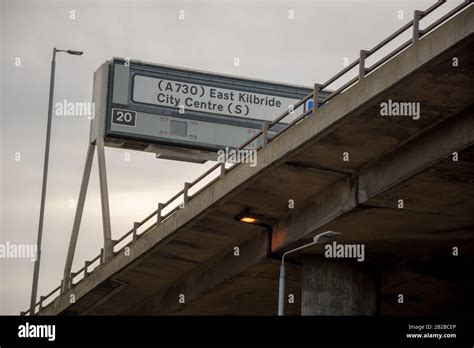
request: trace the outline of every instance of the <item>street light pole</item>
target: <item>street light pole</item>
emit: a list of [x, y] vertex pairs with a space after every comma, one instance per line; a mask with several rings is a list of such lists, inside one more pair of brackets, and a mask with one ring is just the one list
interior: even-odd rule
[[284, 253], [282, 257], [280, 269], [279, 286], [278, 309], [278, 316], [284, 316], [284, 307], [285, 285], [285, 266], [284, 261], [285, 257], [289, 254], [306, 248], [314, 245], [318, 244], [319, 240], [324, 237], [328, 238], [335, 237], [342, 233], [332, 231], [328, 231], [317, 235], [313, 238], [313, 242], [304, 245], [286, 252]]
[[40, 267], [41, 249], [42, 238], [44, 218], [45, 202], [47, 186], [49, 155], [51, 132], [52, 114], [54, 95], [55, 68], [56, 60], [56, 52], [65, 52], [72, 55], [82, 55], [83, 52], [71, 50], [59, 50], [53, 47], [53, 52], [51, 64], [50, 89], [49, 94], [49, 100], [47, 126], [43, 173], [42, 188], [39, 222], [37, 240], [37, 254], [35, 260], [34, 268], [32, 289], [30, 307], [30, 315], [35, 315], [35, 308], [37, 293], [39, 274]]

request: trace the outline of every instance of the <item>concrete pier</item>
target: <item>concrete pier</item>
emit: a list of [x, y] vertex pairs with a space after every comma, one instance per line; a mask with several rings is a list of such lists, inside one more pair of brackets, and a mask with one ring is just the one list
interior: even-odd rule
[[325, 257], [308, 255], [304, 257], [303, 266], [302, 289], [302, 315], [373, 315], [377, 314], [377, 279], [375, 271], [366, 265], [353, 260], [342, 260], [326, 259]]

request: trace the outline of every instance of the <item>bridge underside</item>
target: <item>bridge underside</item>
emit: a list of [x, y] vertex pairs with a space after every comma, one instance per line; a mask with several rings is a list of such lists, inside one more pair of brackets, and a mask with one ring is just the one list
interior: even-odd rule
[[[472, 300], [467, 295], [474, 287], [470, 271], [474, 263], [474, 112], [473, 11], [470, 7], [385, 64], [324, 106], [310, 117], [295, 125], [258, 152], [257, 168], [240, 165], [193, 198], [188, 205], [135, 242], [129, 255], [119, 254], [44, 309], [40, 314], [185, 314], [274, 315], [277, 307], [279, 259], [284, 251], [306, 243], [317, 233], [332, 230], [340, 232], [337, 243], [359, 243], [365, 246], [365, 263], [374, 268], [379, 278], [378, 313], [383, 314], [435, 314], [474, 311]], [[287, 294], [294, 294], [294, 303], [286, 304], [286, 314], [301, 314], [302, 254], [289, 259], [287, 273]], [[380, 117], [380, 104], [389, 100], [420, 103], [421, 117], [417, 121], [410, 117]], [[234, 218], [246, 209], [266, 217], [272, 224], [272, 229], [238, 222]], [[314, 255], [323, 255], [323, 245], [306, 251]], [[78, 300], [71, 305], [68, 296], [73, 293]], [[397, 303], [399, 293], [404, 295], [404, 305]], [[459, 65], [453, 67], [453, 58], [457, 58]]]
[[[380, 281], [380, 315], [399, 315], [458, 314], [474, 312], [474, 302], [471, 295], [474, 290], [474, 280], [469, 275], [474, 265], [474, 179], [474, 146], [470, 146], [459, 153], [461, 159], [454, 170], [452, 159], [448, 158], [384, 192], [377, 197], [309, 233], [305, 242], [317, 233], [332, 230], [341, 232], [342, 236], [335, 240], [339, 243], [364, 243], [366, 261], [376, 267]], [[266, 258], [233, 278], [222, 283], [192, 302], [177, 309], [173, 314], [275, 315], [277, 306], [280, 250], [270, 258]], [[294, 294], [295, 302], [286, 304], [286, 314], [301, 314], [301, 297], [302, 255], [290, 259], [291, 265], [287, 270], [288, 277], [287, 294]], [[325, 246], [318, 246], [307, 252], [323, 257]], [[396, 205], [398, 198], [404, 198], [405, 209], [398, 209]], [[398, 303], [398, 294], [404, 294], [404, 305]], [[452, 256], [455, 246], [458, 250], [458, 256]], [[291, 246], [297, 246], [301, 241]]]

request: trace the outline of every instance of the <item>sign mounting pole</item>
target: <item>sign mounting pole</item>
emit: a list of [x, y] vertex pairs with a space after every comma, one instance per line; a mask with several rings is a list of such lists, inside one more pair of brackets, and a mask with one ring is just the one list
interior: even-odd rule
[[108, 262], [113, 256], [113, 242], [111, 236], [111, 226], [107, 179], [104, 143], [105, 111], [105, 105], [100, 100], [107, 95], [106, 89], [107, 85], [108, 73], [104, 75], [96, 73], [94, 76], [94, 86], [93, 101], [98, 110], [91, 122], [90, 137], [78, 201], [76, 209], [73, 227], [71, 234], [67, 257], [66, 259], [61, 290], [63, 294], [72, 287], [72, 279], [71, 274], [73, 261], [81, 222], [87, 193], [95, 150], [97, 146], [101, 204], [104, 241], [104, 252], [102, 256], [101, 262]]
[[76, 209], [72, 232], [71, 234], [67, 257], [63, 276], [63, 280], [61, 289], [61, 293], [65, 293], [71, 286], [71, 273], [74, 255], [77, 243], [78, 235], [83, 212], [88, 185], [90, 177], [91, 170], [95, 149], [95, 144], [89, 143], [84, 169], [78, 201]]
[[104, 237], [104, 262], [108, 262], [113, 256], [113, 247], [111, 235], [111, 228], [110, 213], [108, 191], [106, 168], [105, 155], [104, 142], [102, 133], [100, 134], [96, 142], [97, 146], [98, 160], [99, 175], [100, 187], [101, 203], [102, 213], [103, 231]]

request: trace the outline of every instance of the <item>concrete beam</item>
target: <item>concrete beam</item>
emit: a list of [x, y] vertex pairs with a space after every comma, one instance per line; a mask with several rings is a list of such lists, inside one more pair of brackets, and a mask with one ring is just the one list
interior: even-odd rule
[[319, 227], [331, 221], [341, 215], [354, 209], [357, 205], [357, 184], [353, 177], [345, 177], [330, 185], [307, 202], [300, 208], [291, 213], [274, 227], [272, 235], [272, 252], [277, 251], [285, 245], [302, 237], [315, 230]]
[[358, 176], [358, 202], [362, 203], [374, 197], [378, 194], [386, 190], [429, 167], [443, 159], [450, 156], [456, 151], [458, 152], [474, 143], [474, 108], [472, 107], [464, 110], [457, 115], [450, 118], [434, 129], [425, 134], [421, 135], [375, 162], [367, 165], [360, 169]]
[[346, 177], [329, 186], [308, 201], [300, 208], [291, 213], [274, 227], [272, 242], [272, 252], [276, 252], [286, 245], [303, 237], [341, 215], [354, 209], [359, 205], [375, 197], [382, 192], [407, 179], [451, 155], [455, 151], [460, 151], [474, 143], [474, 120], [472, 108], [469, 108], [439, 124], [436, 128], [416, 138], [376, 161], [362, 168], [352, 178]]
[[[180, 308], [172, 313], [174, 315], [230, 315], [234, 316], [241, 315], [276, 315], [278, 307], [278, 298], [279, 280], [280, 260], [265, 258], [265, 259], [251, 266], [242, 272], [215, 287], [192, 302]], [[286, 298], [285, 313], [292, 316], [301, 315], [301, 265], [290, 263], [286, 263], [286, 279], [285, 286]], [[235, 300], [229, 302], [230, 297]], [[292, 301], [288, 301], [291, 295]]]
[[[229, 246], [229, 249], [213, 258], [208, 262], [197, 267], [187, 274], [185, 274], [177, 281], [164, 290], [160, 291], [137, 306], [129, 314], [161, 315], [168, 314], [179, 309], [192, 301], [202, 294], [234, 276], [262, 260], [267, 256], [269, 247], [269, 232], [256, 230], [254, 236], [234, 245], [239, 248], [239, 256], [234, 255], [234, 246]], [[179, 302], [179, 295], [184, 295], [184, 304]], [[227, 300], [232, 301], [232, 297]]]

